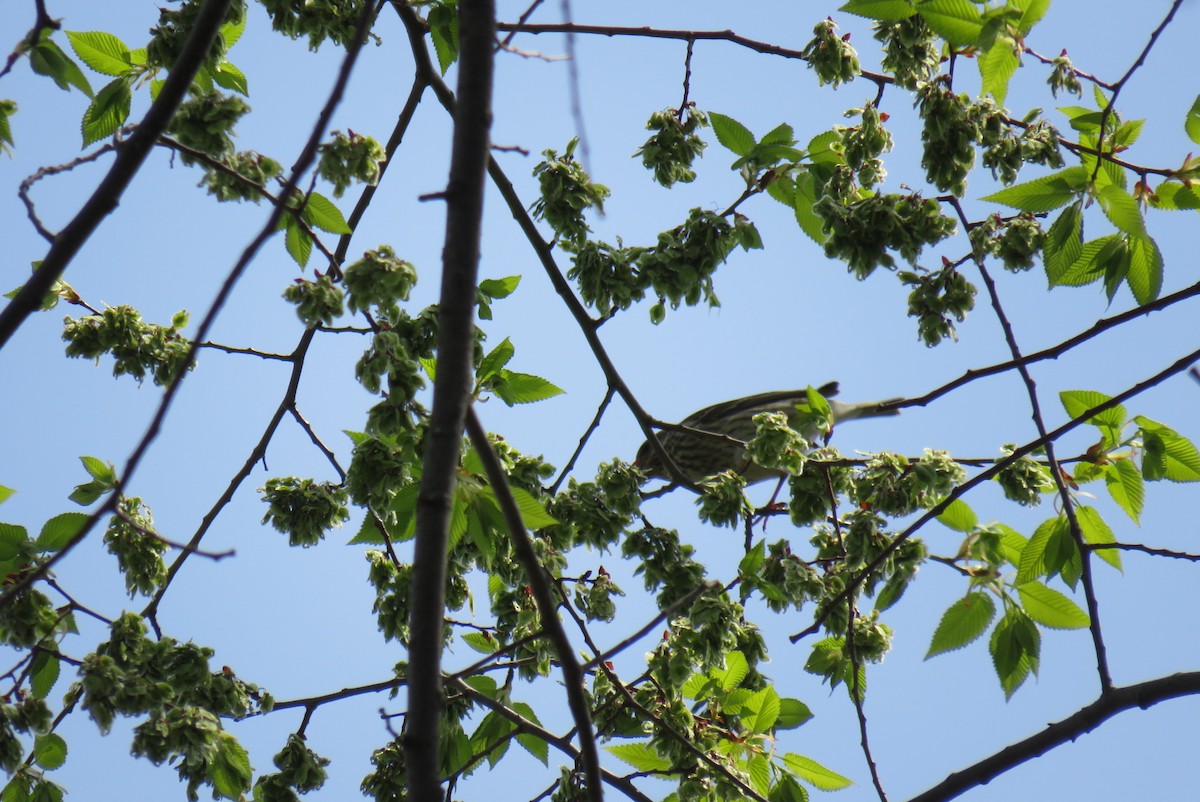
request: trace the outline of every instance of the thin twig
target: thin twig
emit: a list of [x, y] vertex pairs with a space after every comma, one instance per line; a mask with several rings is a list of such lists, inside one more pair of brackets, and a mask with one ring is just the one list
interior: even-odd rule
[[580, 438], [579, 443], [561, 472], [548, 491], [551, 496], [556, 495], [563, 482], [573, 469], [577, 460], [591, 436], [598, 427], [603, 416], [614, 395], [613, 387], [609, 387], [591, 423]]

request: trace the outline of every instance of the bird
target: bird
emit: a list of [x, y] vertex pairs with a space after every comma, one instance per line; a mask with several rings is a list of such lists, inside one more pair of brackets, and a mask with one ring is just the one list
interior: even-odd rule
[[[727, 436], [743, 443], [756, 435], [756, 426], [752, 417], [762, 412], [782, 412], [788, 415], [789, 424], [810, 442], [817, 442], [823, 434], [816, 425], [806, 421], [802, 422], [796, 406], [807, 401], [807, 389], [765, 392], [709, 406], [684, 418], [680, 425], [688, 428]], [[694, 484], [705, 477], [726, 470], [732, 470], [742, 476], [748, 485], [785, 475], [782, 470], [765, 468], [753, 462], [740, 444], [677, 430], [663, 430], [656, 435], [690, 483]], [[839, 392], [838, 382], [830, 382], [816, 389], [829, 402], [834, 423], [864, 418], [899, 414], [899, 410], [888, 407], [904, 399], [894, 398], [881, 401], [849, 404], [830, 399]], [[653, 444], [648, 440], [639, 447], [634, 464], [650, 478], [673, 479]]]

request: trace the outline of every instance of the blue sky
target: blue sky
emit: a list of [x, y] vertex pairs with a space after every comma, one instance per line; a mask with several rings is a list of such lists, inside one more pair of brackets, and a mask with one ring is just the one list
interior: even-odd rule
[[[623, 376], [650, 413], [671, 421], [708, 404], [754, 392], [840, 380], [843, 400], [921, 395], [964, 372], [1008, 358], [999, 328], [983, 297], [953, 343], [927, 350], [903, 313], [906, 291], [885, 273], [860, 284], [797, 229], [788, 210], [761, 196], [741, 208], [760, 227], [766, 250], [732, 255], [715, 280], [722, 307], [675, 310], [656, 328], [642, 305], [603, 326], [602, 337]], [[217, 648], [216, 660], [283, 700], [379, 681], [404, 654], [376, 634], [361, 546], [346, 546], [357, 520], [313, 550], [297, 551], [259, 522], [264, 510], [254, 490], [272, 475], [335, 477], [302, 430], [285, 422], [261, 464], [208, 533], [205, 548], [238, 550], [234, 560], [190, 559], [165, 600], [160, 619], [167, 634]], [[893, 653], [871, 672], [867, 708], [875, 756], [890, 799], [903, 799], [1092, 700], [1098, 690], [1087, 632], [1045, 632], [1041, 675], [1005, 703], [983, 644], [923, 662], [939, 614], [967, 588], [957, 573], [931, 563], [887, 621], [896, 631]], [[85, 477], [76, 458], [86, 453], [121, 465], [144, 429], [161, 391], [62, 355], [60, 308], [31, 318], [0, 354], [4, 413], [0, 418], [0, 483], [20, 491], [0, 508], [0, 519], [30, 527], [74, 506], [65, 497]], [[199, 173], [158, 152], [65, 276], [91, 304], [132, 304], [157, 323], [184, 307], [198, 320], [236, 257], [267, 216], [266, 208], [217, 204], [195, 187]], [[645, 138], [645, 119], [680, 100], [684, 45], [670, 40], [578, 38], [581, 97], [593, 176], [613, 189], [605, 217], [591, 221], [599, 237], [641, 244], [678, 223], [692, 206], [721, 210], [741, 192], [741, 179], [725, 168], [734, 158], [710, 136], [697, 183], [668, 191], [652, 183], [633, 153]], [[483, 422], [519, 449], [564, 464], [604, 394], [604, 378], [497, 195], [488, 194], [481, 274], [524, 276], [517, 294], [496, 304], [488, 342], [513, 339], [513, 369], [545, 376], [568, 392], [533, 407], [481, 406]], [[247, 455], [286, 386], [286, 365], [207, 352], [184, 388], [131, 491], [152, 506], [160, 532], [185, 541]], [[1025, 797], [1186, 798], [1198, 702], [1187, 699], [1119, 717], [1092, 734], [969, 794], [973, 802]], [[690, 96], [701, 108], [734, 116], [758, 135], [786, 121], [803, 144], [875, 94], [871, 83], [821, 89], [803, 63], [750, 53], [725, 42], [699, 42], [694, 54]], [[1198, 605], [1190, 565], [1128, 553], [1124, 575], [1098, 568], [1101, 611], [1118, 685], [1197, 667], [1200, 655], [1191, 624]], [[435, 300], [444, 208], [416, 199], [444, 186], [450, 121], [428, 96], [351, 247], [351, 255], [387, 242], [421, 271], [413, 309]], [[835, 443], [845, 451], [948, 449], [957, 456], [985, 457], [1035, 436], [1022, 384], [1008, 374], [972, 384], [923, 409], [839, 429]], [[339, 56], [278, 38], [256, 5], [246, 35], [229, 56], [249, 77], [251, 113], [238, 127], [239, 147], [262, 150], [288, 166], [308, 133]], [[14, 158], [0, 159], [0, 219], [5, 219], [0, 291], [17, 286], [46, 248], [26, 221], [15, 186], [35, 169], [78, 156], [83, 96], [61, 92], [22, 64], [0, 82], [0, 96], [17, 100]], [[1194, 300], [1128, 326], [1033, 370], [1051, 426], [1066, 420], [1055, 398], [1061, 388], [1119, 392], [1194, 348]], [[1130, 160], [1157, 166], [1177, 165], [1192, 148], [1181, 123], [1200, 89], [1196, 4], [1186, 3], [1118, 104], [1126, 118], [1149, 118]], [[533, 167], [542, 148], [561, 149], [575, 132], [565, 62], [500, 55], [493, 141], [533, 152], [497, 156], [528, 202], [534, 199]], [[773, 648], [767, 669], [783, 694], [803, 699], [818, 717], [780, 743], [856, 780], [843, 798], [872, 798], [851, 704], [801, 670], [808, 650], [784, 639], [809, 623], [801, 616], [775, 617], [751, 605]], [[576, 22], [734, 31], [799, 49], [833, 6], [777, 2], [738, 5], [663, 2], [573, 3]], [[1115, 81], [1133, 61], [1168, 5], [1059, 1], [1029, 41], [1048, 56], [1066, 48], [1078, 67]], [[119, 727], [106, 739], [78, 712], [62, 728], [73, 752], [57, 777], [78, 799], [183, 798], [173, 772], [128, 758], [128, 733]], [[299, 272], [276, 240], [254, 264], [218, 320], [213, 341], [289, 352], [302, 328], [280, 293]], [[1134, 304], [1124, 290], [1109, 305], [1098, 288], [1046, 290], [1042, 273], [996, 276], [1021, 348], [1037, 351]], [[370, 399], [353, 381], [353, 363], [364, 344], [356, 335], [319, 337], [301, 387], [299, 408], [346, 464], [350, 444], [340, 431], [361, 428]], [[399, 22], [386, 11], [333, 126], [386, 138], [410, 85], [411, 67]], [[377, 711], [399, 711], [404, 701], [374, 694], [320, 709], [308, 730], [310, 747], [334, 760], [322, 798], [354, 798], [371, 749], [389, 740]], [[1095, 501], [1120, 539], [1195, 552], [1194, 487], [1154, 485], [1140, 529], [1102, 497]], [[110, 616], [135, 608], [96, 536], [64, 562], [57, 575], [84, 603]], [[644, 506], [652, 522], [677, 527], [719, 579], [731, 579], [742, 537], [696, 523], [691, 499], [680, 493]], [[50, 2], [66, 31], [106, 30], [139, 47], [157, 15], [154, 3]], [[1180, 376], [1126, 405], [1200, 439], [1199, 384]], [[1159, 213], [1148, 220], [1167, 262], [1164, 294], [1193, 283], [1193, 213]], [[886, 188], [924, 185], [910, 99], [890, 91], [883, 101], [896, 141]], [[53, 229], [70, 219], [108, 165], [105, 161], [38, 184], [33, 193], [43, 220]], [[579, 479], [615, 456], [631, 460], [642, 438], [629, 412], [616, 403], [579, 461]], [[501, 770], [462, 785], [461, 796], [492, 795], [502, 779], [505, 799], [532, 799], [553, 777], [516, 749]], [[623, 618], [596, 631], [601, 643], [617, 643], [654, 613], [616, 554], [573, 557], [581, 571], [603, 563], [630, 595]], [[289, 712], [230, 726], [262, 772], [300, 716]], [[980, 514], [1028, 533], [1053, 510], [1020, 511], [987, 486], [969, 499]], [[1056, 103], [1043, 88], [1047, 70], [1027, 58], [1006, 104], [1016, 114]], [[560, 688], [549, 682], [516, 691], [550, 724], [567, 726]], [[866, 25], [834, 13], [869, 68], [878, 59]], [[0, 27], [14, 37], [32, 22], [32, 6], [0, 5]], [[560, 36], [520, 36], [516, 46], [558, 56], [566, 47]], [[933, 552], [953, 555], [958, 539], [933, 525], [923, 533]], [[87, 624], [67, 652], [82, 654], [104, 634]], [[624, 655], [617, 668], [632, 677], [649, 640]], [[960, 239], [924, 257], [926, 265], [965, 252]], [[1060, 455], [1087, 448], [1089, 434], [1076, 432], [1061, 443]], [[968, 195], [986, 195], [991, 177], [976, 171]], [[807, 540], [778, 519], [767, 536]], [[501, 19], [514, 20], [523, 6], [501, 2]], [[452, 667], [474, 658], [461, 646], [447, 660]], [[558, 4], [547, 4], [533, 19], [555, 20]], [[958, 88], [974, 89], [968, 63]], [[1108, 225], [1092, 213], [1090, 236]]]

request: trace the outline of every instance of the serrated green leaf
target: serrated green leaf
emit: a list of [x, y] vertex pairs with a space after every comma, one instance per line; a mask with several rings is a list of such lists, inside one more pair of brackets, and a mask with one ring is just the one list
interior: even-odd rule
[[340, 235], [352, 233], [339, 208], [330, 200], [319, 193], [313, 192], [309, 196], [301, 215], [302, 219], [312, 227], [331, 233]]
[[[522, 488], [515, 486], [509, 486], [524, 523], [527, 529], [534, 530], [559, 523], [559, 521], [547, 512], [544, 505], [530, 493]], [[495, 496], [494, 490], [490, 487], [485, 487], [480, 492], [481, 497], [486, 498], [499, 509]]]
[[454, 8], [440, 4], [431, 8], [427, 19], [442, 75], [444, 75], [450, 66], [457, 60], [459, 51], [458, 22]]
[[1200, 481], [1200, 454], [1193, 443], [1180, 435], [1173, 429], [1143, 416], [1138, 416], [1133, 419], [1139, 425], [1143, 448], [1143, 459], [1142, 464], [1143, 476], [1150, 481], [1165, 479], [1176, 482], [1187, 482]]
[[817, 199], [817, 191], [816, 180], [812, 174], [806, 171], [797, 175], [795, 183], [794, 198], [794, 210], [796, 220], [802, 231], [818, 244], [823, 245], [830, 236], [823, 231], [824, 220], [814, 212], [813, 207]]
[[89, 516], [83, 513], [73, 512], [66, 512], [53, 517], [45, 523], [35, 543], [37, 550], [43, 552], [56, 552], [62, 548], [83, 529], [88, 520]]
[[1075, 200], [1086, 185], [1089, 179], [1086, 169], [1081, 166], [1075, 166], [1023, 183], [1014, 185], [982, 198], [982, 200], [1005, 205], [1023, 211], [1034, 213], [1047, 212], [1060, 207]]
[[1019, 8], [1021, 12], [1021, 16], [1017, 26], [1018, 30], [1022, 36], [1026, 36], [1039, 21], [1044, 17], [1050, 6], [1050, 0], [1009, 0], [1009, 6]]
[[669, 770], [673, 765], [673, 760], [660, 756], [648, 742], [635, 742], [610, 746], [604, 748], [616, 757], [639, 771], [650, 772], [660, 772]]
[[743, 705], [743, 710], [740, 715], [743, 724], [750, 732], [762, 734], [770, 733], [778, 720], [780, 714], [781, 700], [774, 688], [768, 685], [760, 690], [753, 692]]
[[[1090, 410], [1111, 399], [1111, 396], [1096, 391], [1084, 390], [1068, 390], [1059, 392], [1060, 400], [1068, 416], [1073, 419], [1080, 418]], [[1090, 425], [1102, 428], [1114, 429], [1121, 429], [1126, 421], [1126, 412], [1123, 405], [1118, 404], [1090, 417], [1086, 422]]]
[[549, 745], [543, 740], [529, 733], [518, 733], [516, 736], [517, 743], [525, 749], [530, 754], [541, 762], [544, 766], [548, 766], [549, 750]]
[[42, 40], [31, 49], [29, 55], [31, 68], [37, 73], [51, 78], [63, 91], [68, 91], [73, 86], [90, 98], [94, 94], [87, 79], [78, 65], [65, 54], [49, 37], [51, 31], [44, 31]]
[[1105, 277], [1110, 266], [1124, 262], [1128, 255], [1127, 239], [1122, 234], [1110, 234], [1085, 243], [1077, 260], [1053, 280], [1051, 286], [1085, 286]]
[[55, 733], [48, 733], [36, 736], [33, 751], [34, 762], [40, 767], [47, 770], [59, 769], [65, 762], [67, 755], [67, 745], [64, 739]]
[[30, 692], [37, 698], [45, 699], [53, 688], [59, 678], [61, 667], [60, 658], [40, 649], [33, 661], [31, 669]]
[[355, 536], [346, 545], [368, 544], [373, 545], [385, 544], [386, 540], [383, 531], [379, 528], [374, 516], [369, 513], [364, 516], [361, 526]]
[[995, 604], [991, 597], [980, 591], [972, 591], [952, 604], [945, 612], [934, 633], [928, 650], [925, 656], [926, 660], [939, 654], [963, 648], [980, 637], [987, 628], [995, 614]]
[[227, 50], [232, 48], [240, 39], [244, 32], [247, 23], [248, 15], [244, 14], [237, 21], [224, 24], [219, 30], [219, 35], [224, 39], [225, 45]]
[[911, 17], [916, 11], [908, 0], [850, 0], [840, 7], [840, 11], [871, 19], [889, 22], [897, 22]]
[[1104, 466], [1104, 475], [1107, 488], [1111, 497], [1130, 517], [1136, 523], [1140, 523], [1140, 518], [1144, 505], [1144, 480], [1142, 474], [1132, 462], [1126, 459], [1119, 459]]
[[1057, 280], [1082, 256], [1082, 201], [1077, 201], [1064, 209], [1050, 227], [1043, 245], [1044, 264], [1050, 287], [1061, 283]]
[[1169, 180], [1158, 185], [1149, 196], [1149, 205], [1153, 208], [1175, 211], [1200, 209], [1200, 196], [1197, 192], [1195, 187], [1187, 186], [1180, 182]]
[[544, 378], [528, 374], [515, 372], [504, 369], [500, 371], [500, 380], [493, 387], [495, 394], [508, 405], [532, 403], [550, 398], [566, 392]]
[[813, 714], [808, 706], [798, 699], [783, 697], [780, 701], [779, 715], [775, 725], [777, 730], [784, 730], [797, 728], [813, 718]]
[[1009, 82], [1019, 65], [1019, 59], [1014, 44], [1006, 37], [999, 37], [991, 48], [977, 58], [982, 81], [981, 94], [991, 93], [998, 105], [1003, 105], [1007, 95]]
[[313, 244], [312, 238], [298, 223], [292, 216], [287, 215], [283, 218], [285, 230], [285, 246], [288, 253], [301, 268], [305, 267], [311, 255]]
[[107, 463], [97, 458], [89, 456], [80, 456], [80, 460], [84, 468], [93, 479], [110, 487], [116, 484], [116, 476], [114, 467], [111, 463]]
[[783, 754], [783, 761], [787, 768], [803, 780], [821, 790], [830, 791], [840, 790], [853, 784], [851, 780], [825, 767], [816, 761], [794, 753]]
[[1127, 191], [1116, 185], [1108, 185], [1098, 188], [1096, 195], [1097, 200], [1108, 218], [1118, 229], [1132, 235], [1145, 236], [1145, 226], [1138, 203]]
[[483, 358], [477, 371], [477, 378], [482, 381], [494, 375], [510, 361], [515, 353], [515, 348], [512, 344], [510, 339], [506, 338]]
[[1018, 562], [1018, 574], [1014, 584], [1019, 585], [1047, 575], [1047, 551], [1052, 541], [1065, 535], [1069, 538], [1069, 532], [1065, 519], [1060, 515], [1043, 522], [1036, 530], [1023, 549]]
[[1186, 116], [1184, 125], [1185, 131], [1193, 143], [1200, 144], [1200, 96], [1197, 96]]
[[728, 116], [714, 112], [709, 112], [709, 119], [716, 137], [721, 144], [737, 155], [743, 157], [749, 154], [756, 144], [754, 136], [744, 125]]
[[983, 31], [983, 22], [979, 10], [968, 0], [930, 0], [918, 4], [917, 10], [932, 31], [955, 47], [967, 47], [976, 43]]
[[128, 118], [131, 106], [131, 94], [128, 82], [125, 78], [117, 78], [101, 89], [85, 112], [81, 124], [81, 131], [84, 147], [113, 134], [123, 125]]
[[1129, 240], [1129, 267], [1126, 276], [1126, 281], [1138, 304], [1147, 304], [1157, 299], [1162, 287], [1163, 273], [1163, 258], [1155, 241], [1147, 235], [1142, 236], [1130, 235]]
[[66, 34], [72, 49], [81, 60], [96, 72], [109, 76], [119, 76], [131, 71], [132, 65], [129, 48], [116, 36], [102, 31], [84, 32], [67, 31]]
[[719, 682], [722, 689], [727, 692], [734, 690], [742, 682], [749, 670], [749, 664], [743, 653], [735, 650], [730, 652], [726, 655], [724, 668], [714, 669], [710, 672], [710, 676]]
[[244, 793], [250, 790], [252, 771], [248, 754], [234, 736], [227, 732], [222, 731], [217, 734], [217, 750], [209, 770], [209, 778], [213, 785], [214, 792], [233, 800], [240, 800], [244, 798]]
[[960, 499], [955, 499], [937, 516], [937, 520], [944, 525], [953, 530], [965, 533], [971, 532], [978, 524], [978, 517], [968, 504]]
[[241, 70], [228, 61], [222, 61], [217, 67], [212, 76], [214, 82], [221, 87], [234, 91], [244, 96], [248, 96], [248, 80]]
[[1080, 629], [1090, 625], [1090, 617], [1068, 597], [1060, 592], [1035, 581], [1019, 585], [1018, 590], [1025, 611], [1034, 622], [1053, 629]]
[[[1137, 141], [1144, 127], [1145, 120], [1128, 120], [1121, 124], [1114, 133], [1112, 138], [1113, 144], [1118, 150], [1129, 147]], [[1124, 174], [1124, 169], [1119, 166], [1106, 161], [1106, 164], [1119, 168]]]
[[521, 275], [514, 275], [496, 279], [485, 279], [480, 282], [479, 287], [480, 292], [494, 299], [501, 299], [507, 297], [512, 294], [518, 286], [521, 280]]
[[[1093, 544], [1116, 543], [1116, 536], [1095, 508], [1087, 506], [1078, 506], [1076, 510], [1076, 516], [1083, 539], [1086, 543]], [[1095, 549], [1094, 553], [1118, 570], [1123, 570], [1120, 553], [1117, 549]]]
[[989, 645], [993, 663], [1006, 698], [1010, 698], [1031, 673], [1037, 673], [1040, 650], [1040, 635], [1030, 618], [1015, 607], [1010, 607], [995, 629]]
[[469, 632], [460, 636], [460, 639], [476, 652], [487, 655], [495, 653], [498, 645], [495, 639], [482, 632]]
[[989, 525], [1001, 533], [1000, 547], [1003, 558], [1010, 564], [1015, 567], [1019, 566], [1020, 557], [1029, 540], [1018, 532], [1007, 525], [996, 523]]

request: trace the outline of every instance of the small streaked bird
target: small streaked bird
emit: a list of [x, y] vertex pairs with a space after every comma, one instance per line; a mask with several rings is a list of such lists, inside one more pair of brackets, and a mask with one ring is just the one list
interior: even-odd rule
[[[790, 425], [798, 430], [810, 442], [818, 442], [822, 434], [812, 425], [801, 431], [797, 405], [807, 401], [807, 390], [788, 390], [767, 392], [713, 405], [692, 414], [681, 421], [681, 425], [689, 428], [728, 436], [744, 442], [753, 437], [756, 431], [753, 416], [766, 412], [782, 412], [787, 414]], [[743, 447], [737, 444], [675, 430], [665, 430], [658, 433], [660, 441], [690, 482], [695, 483], [706, 476], [726, 470], [734, 470], [750, 484], [784, 475], [781, 471], [762, 467], [750, 460]], [[832, 399], [838, 392], [838, 382], [832, 382], [816, 389], [829, 402], [834, 424], [855, 419], [899, 414], [899, 410], [881, 408], [903, 400], [898, 398], [866, 403], [846, 404]], [[646, 441], [640, 447], [634, 464], [650, 477], [671, 479], [669, 472], [650, 442]]]

